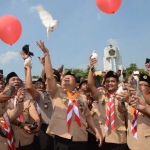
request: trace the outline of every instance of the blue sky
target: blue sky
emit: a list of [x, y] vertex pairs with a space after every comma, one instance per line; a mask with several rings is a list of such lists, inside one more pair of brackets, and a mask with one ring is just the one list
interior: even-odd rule
[[[30, 51], [34, 52], [32, 75], [39, 75], [41, 71], [42, 66], [39, 61], [37, 57], [43, 55], [40, 49], [36, 46], [35, 42], [40, 39], [45, 41], [45, 45], [49, 48], [52, 62], [54, 68], [58, 68], [62, 64], [64, 64], [65, 68], [86, 68], [89, 62], [89, 57], [93, 50], [97, 51], [99, 58], [99, 64], [98, 68], [103, 71], [103, 63], [102, 61], [104, 53], [103, 49], [111, 43], [119, 46], [122, 59], [123, 63], [123, 67], [128, 67], [130, 63], [136, 63], [139, 68], [144, 68], [145, 58], [150, 57], [149, 47], [150, 39], [150, 16], [149, 18], [150, 11], [149, 7], [150, 5], [150, 1], [134, 0], [124, 0], [119, 10], [113, 15], [108, 15], [100, 11], [97, 7], [94, 0], [24, 0], [0, 0], [0, 16], [4, 15], [9, 14], [16, 16], [20, 21], [22, 25], [23, 29], [22, 34], [20, 38], [15, 44], [11, 46], [4, 43], [0, 40], [0, 69], [4, 69], [4, 73], [6, 76], [9, 72], [14, 71], [20, 76], [20, 78], [24, 79], [23, 61], [19, 53], [23, 45], [30, 44]], [[46, 29], [43, 25], [39, 17], [37, 12], [33, 8], [40, 3], [42, 5], [52, 14], [53, 18], [59, 20], [59, 25], [56, 31], [50, 34], [50, 38], [47, 40], [46, 33]]]

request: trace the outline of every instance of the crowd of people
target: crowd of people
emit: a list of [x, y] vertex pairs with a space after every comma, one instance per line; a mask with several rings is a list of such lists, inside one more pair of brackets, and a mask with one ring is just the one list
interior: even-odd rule
[[[20, 79], [16, 72], [9, 73], [6, 77], [6, 79], [3, 78], [3, 74], [0, 74], [0, 149], [3, 150], [130, 150], [149, 150], [150, 134], [150, 66], [147, 62], [145, 66], [149, 74], [133, 72], [128, 79], [126, 76], [125, 71], [118, 70], [117, 72], [111, 71], [103, 71], [101, 75], [102, 81], [99, 87], [96, 86], [95, 81], [95, 71], [93, 66], [97, 63], [97, 60], [90, 58], [89, 62], [90, 66], [87, 79], [81, 78], [80, 83], [75, 75], [70, 71], [63, 73], [63, 66], [58, 69], [53, 69], [48, 48], [45, 46], [43, 41], [38, 41], [37, 45], [43, 53], [44, 56], [40, 58], [41, 64], [44, 66], [41, 72], [41, 76], [33, 85], [32, 78], [32, 67], [29, 65], [24, 65], [25, 75], [25, 83]], [[22, 58], [26, 60], [34, 54], [29, 51], [29, 46], [25, 44], [20, 53]], [[123, 73], [123, 79], [119, 78]]]

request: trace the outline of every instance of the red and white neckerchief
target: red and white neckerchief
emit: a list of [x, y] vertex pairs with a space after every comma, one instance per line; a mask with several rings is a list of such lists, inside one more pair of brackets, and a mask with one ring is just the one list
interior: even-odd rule
[[0, 123], [6, 132], [7, 136], [8, 150], [15, 150], [14, 138], [13, 137], [11, 129], [8, 124], [5, 120], [5, 119], [2, 115], [0, 118]]
[[135, 139], [138, 140], [137, 133], [137, 122], [138, 114], [138, 110], [134, 108], [132, 108], [132, 117], [133, 115], [131, 125], [131, 131]]
[[[21, 113], [17, 119], [18, 121], [23, 122], [23, 113]], [[14, 101], [14, 106], [16, 106], [17, 100], [17, 96], [15, 96]]]
[[75, 116], [75, 120], [80, 127], [81, 127], [80, 117], [79, 114], [78, 103], [76, 99], [78, 95], [78, 91], [74, 92], [76, 93], [71, 93], [67, 91], [66, 90], [69, 100], [68, 104], [67, 117], [68, 131], [70, 130], [70, 127], [72, 119], [73, 111], [74, 111]]
[[113, 131], [115, 128], [115, 117], [114, 110], [115, 112], [114, 107], [115, 97], [114, 93], [111, 97], [111, 95], [107, 93], [107, 96], [109, 99], [107, 108], [106, 113], [105, 128], [104, 126], [105, 132], [108, 130], [109, 123], [111, 120], [111, 127]]

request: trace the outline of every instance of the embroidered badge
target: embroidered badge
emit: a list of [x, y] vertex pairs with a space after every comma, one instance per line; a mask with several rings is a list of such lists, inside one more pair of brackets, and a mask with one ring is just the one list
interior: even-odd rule
[[148, 79], [147, 78], [146, 74], [145, 76], [143, 76], [144, 79]]
[[29, 111], [27, 107], [24, 111], [24, 112], [29, 113]]
[[104, 106], [106, 103], [104, 98], [101, 102], [102, 105]]
[[65, 98], [62, 99], [63, 104], [68, 100]]
[[44, 109], [48, 109], [48, 104], [46, 102], [44, 105]]
[[117, 73], [113, 72], [114, 75], [117, 75], [115, 74]]
[[84, 108], [85, 107], [86, 107], [84, 102], [80, 100], [78, 100], [78, 107], [81, 112], [83, 112]]

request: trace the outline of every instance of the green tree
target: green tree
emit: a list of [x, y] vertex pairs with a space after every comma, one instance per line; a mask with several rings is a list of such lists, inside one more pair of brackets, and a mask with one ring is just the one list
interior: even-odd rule
[[125, 70], [127, 70], [127, 77], [129, 77], [133, 72], [134, 71], [138, 71], [140, 69], [138, 69], [136, 64], [132, 63], [131, 63], [129, 67]]
[[33, 79], [37, 79], [41, 78], [37, 75], [32, 76]]
[[145, 74], [149, 74], [148, 73], [145, 69], [142, 69], [138, 68], [136, 64], [135, 63], [131, 63], [129, 67], [125, 70], [127, 70], [127, 74], [126, 77], [128, 78], [133, 72], [134, 71], [139, 71]]
[[64, 72], [72, 71], [70, 72], [74, 73], [77, 77], [82, 76], [85, 78], [87, 78], [88, 74], [88, 66], [86, 70], [80, 69], [74, 69], [72, 68], [68, 69], [70, 68], [66, 68], [65, 67]]

